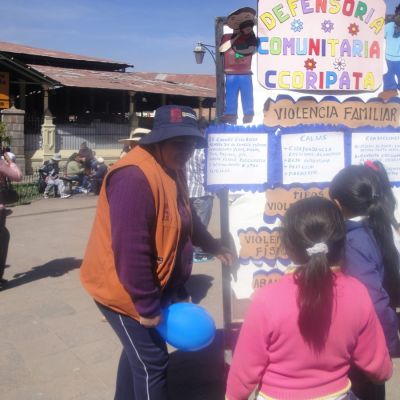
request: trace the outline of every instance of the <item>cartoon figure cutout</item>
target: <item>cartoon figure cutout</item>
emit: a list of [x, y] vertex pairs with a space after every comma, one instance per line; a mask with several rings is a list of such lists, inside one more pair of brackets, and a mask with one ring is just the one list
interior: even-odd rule
[[243, 123], [248, 123], [252, 122], [254, 115], [253, 89], [251, 68], [252, 56], [257, 51], [257, 39], [254, 33], [253, 28], [255, 24], [256, 10], [250, 7], [243, 7], [231, 13], [227, 18], [226, 25], [232, 29], [233, 33], [223, 35], [219, 49], [224, 56], [225, 90], [225, 105], [224, 114], [222, 118], [223, 122], [234, 124], [237, 122], [238, 97], [240, 92], [243, 114]]
[[385, 55], [387, 66], [387, 71], [383, 77], [383, 92], [378, 95], [386, 101], [398, 95], [398, 91], [400, 87], [400, 3], [395, 9], [395, 14], [385, 25], [385, 34], [386, 48]]

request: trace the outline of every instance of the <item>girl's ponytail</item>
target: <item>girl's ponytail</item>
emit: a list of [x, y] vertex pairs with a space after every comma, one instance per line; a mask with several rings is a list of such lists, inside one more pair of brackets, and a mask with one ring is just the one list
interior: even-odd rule
[[328, 262], [327, 255], [323, 252], [311, 255], [307, 263], [297, 269], [295, 273], [295, 280], [298, 286], [298, 293], [299, 315], [298, 322], [301, 333], [306, 342], [310, 344], [316, 351], [322, 350], [328, 334], [331, 321], [333, 302], [333, 291], [334, 277]]
[[294, 279], [298, 287], [297, 300], [299, 308], [298, 322], [301, 334], [305, 341], [314, 351], [318, 352], [322, 350], [328, 335], [332, 316], [334, 292], [334, 275], [331, 269], [332, 266], [339, 265], [342, 258], [345, 240], [345, 225], [340, 211], [334, 203], [321, 197], [313, 197], [296, 202], [288, 209], [283, 220], [282, 231], [282, 242], [289, 257], [298, 265], [294, 275]]
[[385, 168], [383, 164], [379, 161], [370, 161], [368, 160], [363, 164], [375, 171], [379, 179], [381, 188], [381, 201], [385, 208], [386, 212], [390, 219], [391, 224], [396, 230], [399, 229], [399, 224], [396, 219], [395, 214], [395, 210], [397, 206], [397, 202], [393, 192], [389, 177]]
[[373, 233], [381, 253], [385, 270], [383, 282], [383, 286], [388, 293], [392, 307], [394, 308], [398, 306], [400, 301], [400, 286], [399, 263], [399, 255], [395, 246], [394, 242], [391, 219], [390, 215], [388, 215], [387, 208], [383, 198], [378, 193], [371, 197], [371, 203], [367, 211], [369, 219], [369, 225]]

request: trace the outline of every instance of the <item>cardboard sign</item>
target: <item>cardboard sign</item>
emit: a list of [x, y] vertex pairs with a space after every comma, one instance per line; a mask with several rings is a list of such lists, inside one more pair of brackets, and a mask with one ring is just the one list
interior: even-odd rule
[[279, 281], [283, 275], [283, 272], [277, 269], [274, 269], [270, 271], [261, 270], [254, 273], [253, 276], [252, 289], [255, 291], [269, 284], [274, 283]]
[[289, 189], [282, 188], [270, 189], [266, 191], [266, 201], [264, 213], [264, 220], [267, 224], [273, 222], [277, 217], [282, 218], [289, 206], [295, 202], [302, 199], [315, 196], [325, 197], [329, 198], [328, 188], [320, 189], [322, 188], [313, 188], [305, 189], [301, 187], [293, 187]]
[[245, 261], [249, 260], [258, 261], [262, 260], [268, 264], [273, 265], [275, 264], [277, 258], [288, 259], [281, 245], [279, 231], [276, 229], [269, 230], [268, 228], [262, 228], [258, 230], [251, 228], [246, 230], [240, 231], [238, 235], [240, 244], [239, 259]]
[[7, 72], [0, 72], [0, 109], [6, 109], [10, 107], [9, 90], [9, 73]]
[[258, 35], [259, 39], [258, 62], [258, 79], [260, 84], [269, 90], [348, 91], [376, 91], [382, 84], [383, 67], [385, 58], [384, 49], [385, 2], [381, 0], [294, 0], [283, 2], [276, 0], [259, 0], [258, 5]]
[[387, 126], [398, 127], [400, 120], [400, 102], [382, 103], [384, 102], [373, 101], [365, 103], [361, 100], [357, 101], [344, 101], [342, 104], [334, 100], [330, 100], [318, 102], [312, 99], [294, 101], [292, 98], [286, 98], [275, 101], [268, 100], [265, 104], [264, 109], [264, 124], [268, 126], [273, 126], [292, 127], [304, 124], [322, 124], [339, 125], [343, 124], [349, 127], [354, 128], [370, 125], [376, 127], [385, 127]]

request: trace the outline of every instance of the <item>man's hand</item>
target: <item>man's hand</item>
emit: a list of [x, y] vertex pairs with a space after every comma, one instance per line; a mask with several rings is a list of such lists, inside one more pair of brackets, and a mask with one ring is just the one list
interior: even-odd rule
[[140, 315], [139, 323], [145, 327], [148, 328], [154, 328], [160, 323], [161, 319], [161, 315], [160, 315], [153, 317], [149, 318], [141, 316]]
[[231, 267], [237, 262], [236, 258], [230, 249], [224, 246], [221, 246], [218, 250], [218, 251], [215, 255], [222, 263]]

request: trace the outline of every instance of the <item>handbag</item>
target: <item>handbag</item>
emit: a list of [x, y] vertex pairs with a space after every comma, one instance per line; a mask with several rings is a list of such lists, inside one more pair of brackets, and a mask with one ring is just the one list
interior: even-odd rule
[[0, 194], [0, 202], [4, 203], [5, 204], [13, 204], [18, 202], [19, 201], [19, 197], [18, 193], [13, 187], [11, 181], [7, 178], [6, 177], [1, 185]]

